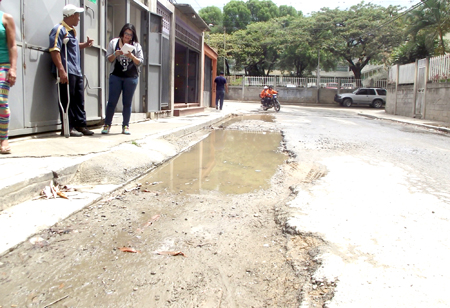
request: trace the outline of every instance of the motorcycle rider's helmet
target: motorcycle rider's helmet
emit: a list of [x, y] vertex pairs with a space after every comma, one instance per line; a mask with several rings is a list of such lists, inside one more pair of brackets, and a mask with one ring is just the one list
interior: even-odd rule
[[268, 89], [268, 87], [266, 86], [264, 86], [264, 89]]
[[273, 86], [271, 85], [269, 85], [269, 89], [273, 89]]

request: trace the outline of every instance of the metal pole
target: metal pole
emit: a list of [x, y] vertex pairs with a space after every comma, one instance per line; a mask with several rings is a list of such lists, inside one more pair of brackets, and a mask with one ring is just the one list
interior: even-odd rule
[[226, 52], [226, 27], [224, 27], [224, 35], [223, 39], [224, 43], [224, 54], [223, 58], [224, 56], [223, 62], [224, 66], [223, 71], [224, 71], [224, 75], [226, 75], [226, 62], [225, 58]]
[[316, 77], [317, 94], [316, 99], [316, 103], [319, 103], [320, 99], [319, 95], [320, 91], [320, 48], [318, 51], [318, 61]]
[[316, 78], [317, 76], [317, 80], [318, 86], [317, 84], [318, 88], [320, 84], [320, 49], [318, 52], [318, 59], [317, 72], [316, 76], [317, 74]]

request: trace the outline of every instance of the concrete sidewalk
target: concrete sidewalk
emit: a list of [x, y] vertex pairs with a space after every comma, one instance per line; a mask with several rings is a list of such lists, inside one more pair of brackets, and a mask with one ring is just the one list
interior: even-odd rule
[[370, 109], [366, 110], [359, 110], [358, 115], [369, 117], [371, 118], [387, 120], [396, 122], [406, 124], [414, 125], [429, 129], [441, 131], [446, 133], [450, 133], [450, 123], [434, 121], [422, 119], [410, 118], [395, 115], [387, 114], [383, 108], [382, 110], [376, 109]]
[[[247, 103], [226, 101], [223, 111], [219, 112], [211, 108], [202, 113], [180, 117], [165, 118], [134, 123], [130, 125], [132, 135], [122, 135], [120, 126], [113, 126], [109, 135], [101, 135], [101, 128], [94, 128], [94, 136], [89, 136], [65, 138], [56, 133], [11, 139], [12, 155], [0, 155], [0, 167], [3, 175], [0, 180], [0, 248], [0, 254], [11, 249], [34, 234], [51, 226], [75, 212], [101, 199], [106, 195], [154, 167], [176, 155], [179, 150], [163, 140], [187, 135], [224, 120], [234, 113], [262, 112], [259, 103]], [[114, 152], [132, 165], [140, 165], [140, 169], [130, 177], [101, 185], [82, 187], [73, 193], [69, 193], [69, 199], [45, 199], [33, 200], [53, 179], [63, 184], [70, 183], [83, 164], [93, 168], [97, 162], [109, 161]], [[324, 108], [330, 108], [372, 118], [394, 121], [446, 132], [450, 132], [450, 123], [442, 123], [389, 115], [383, 110], [368, 108], [348, 108], [320, 106]], [[282, 107], [280, 113], [291, 108], [315, 109], [319, 107], [286, 105]], [[110, 167], [116, 167], [111, 162]]]

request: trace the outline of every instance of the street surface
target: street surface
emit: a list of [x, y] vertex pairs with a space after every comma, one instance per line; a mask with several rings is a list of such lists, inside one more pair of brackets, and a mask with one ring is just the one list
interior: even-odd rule
[[326, 307], [449, 307], [450, 303], [446, 281], [450, 280], [450, 270], [446, 260], [449, 253], [450, 219], [450, 140], [448, 135], [406, 125], [355, 116], [343, 110], [283, 108], [276, 120], [282, 122], [287, 148], [296, 155], [295, 161], [301, 166], [311, 166], [312, 173], [317, 167], [324, 176], [314, 182], [300, 185], [297, 196], [289, 205], [292, 209], [292, 217], [287, 224], [301, 234], [312, 234], [321, 238], [324, 242], [317, 257], [321, 265], [313, 276], [318, 280], [338, 281], [332, 299]]
[[[253, 115], [271, 115], [276, 118], [254, 116], [218, 129], [224, 130], [225, 140], [213, 145], [201, 144], [203, 156], [210, 156], [195, 175], [169, 164], [162, 172], [181, 180], [175, 185], [166, 185], [164, 177], [139, 179], [36, 236], [0, 258], [0, 307], [7, 307], [115, 307], [449, 307], [450, 295], [446, 292], [450, 274], [446, 261], [450, 251], [450, 208], [450, 150], [449, 135], [415, 126], [357, 116], [364, 108], [333, 108], [282, 106], [280, 113], [262, 111], [257, 104], [245, 104], [244, 112]], [[201, 186], [202, 173], [230, 166], [236, 171], [251, 170], [261, 177], [267, 176], [268, 165], [273, 169], [268, 188], [243, 172], [241, 180], [256, 190], [236, 193], [207, 188], [220, 186], [220, 178], [207, 177]], [[284, 136], [277, 153], [285, 155], [283, 164], [267, 144], [257, 148], [261, 132], [280, 133]], [[245, 137], [226, 133], [227, 130], [249, 132]], [[227, 142], [232, 139], [239, 143], [231, 149]], [[231, 185], [235, 178], [228, 176], [226, 182]], [[204, 138], [205, 130], [196, 137]], [[203, 150], [215, 147], [215, 151], [210, 152]], [[237, 162], [233, 153], [241, 157]]]

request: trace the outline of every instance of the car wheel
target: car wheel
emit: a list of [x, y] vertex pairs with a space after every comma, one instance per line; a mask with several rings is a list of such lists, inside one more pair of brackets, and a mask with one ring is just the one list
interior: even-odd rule
[[383, 102], [380, 100], [376, 100], [372, 103], [372, 107], [377, 108], [381, 108], [383, 106]]
[[351, 107], [352, 103], [352, 100], [349, 98], [345, 98], [342, 103], [343, 106], [347, 107]]

